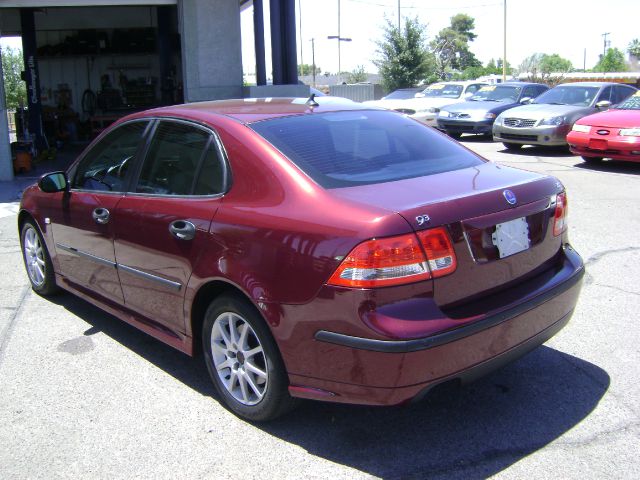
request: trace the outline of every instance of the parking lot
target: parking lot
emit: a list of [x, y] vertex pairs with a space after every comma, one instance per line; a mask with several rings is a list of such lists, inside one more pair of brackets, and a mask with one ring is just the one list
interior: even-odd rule
[[578, 478], [640, 478], [640, 281], [640, 164], [609, 162], [594, 167], [563, 151], [528, 148], [509, 154], [501, 144], [474, 137], [463, 137], [462, 143], [494, 162], [556, 175], [568, 190], [570, 239], [588, 267], [581, 298], [570, 324], [549, 342], [513, 364], [461, 389], [438, 391], [425, 402], [406, 407], [374, 408], [306, 402], [289, 416], [268, 424], [252, 425], [231, 415], [216, 401], [204, 366], [68, 293], [48, 300], [32, 293], [21, 261], [15, 215], [9, 205], [0, 221], [0, 272], [3, 284], [0, 315], [0, 478], [372, 478]]

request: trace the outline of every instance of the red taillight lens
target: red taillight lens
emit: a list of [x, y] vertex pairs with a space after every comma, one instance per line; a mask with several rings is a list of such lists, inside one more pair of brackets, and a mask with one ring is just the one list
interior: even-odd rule
[[[360, 288], [370, 288], [405, 284], [430, 279], [432, 274], [436, 277], [451, 273], [455, 268], [456, 262], [451, 243], [446, 232], [442, 227], [418, 233], [418, 238], [414, 233], [393, 237], [365, 241], [354, 248], [341, 263], [327, 283], [331, 285]], [[426, 251], [429, 261], [425, 256]]]
[[444, 228], [441, 227], [419, 232], [418, 236], [424, 248], [428, 261], [430, 271], [434, 278], [437, 278], [451, 273], [456, 270], [457, 263], [456, 258], [451, 241], [447, 232]]
[[562, 234], [567, 228], [567, 197], [565, 192], [556, 195], [556, 206], [554, 216], [554, 221], [553, 230], [554, 236], [558, 236]]

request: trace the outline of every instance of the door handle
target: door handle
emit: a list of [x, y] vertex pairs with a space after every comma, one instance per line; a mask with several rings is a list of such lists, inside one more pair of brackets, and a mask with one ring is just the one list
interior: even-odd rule
[[102, 225], [107, 224], [109, 220], [110, 214], [109, 210], [105, 208], [99, 207], [95, 209], [94, 209], [92, 213], [92, 216], [95, 222]]
[[195, 236], [196, 232], [196, 228], [194, 224], [188, 221], [184, 220], [176, 220], [170, 223], [169, 228], [170, 233], [176, 238], [180, 240], [192, 240]]

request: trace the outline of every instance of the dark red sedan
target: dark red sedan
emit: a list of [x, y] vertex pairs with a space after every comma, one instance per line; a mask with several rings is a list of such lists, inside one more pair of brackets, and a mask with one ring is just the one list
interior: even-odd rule
[[599, 163], [605, 158], [635, 162], [640, 162], [640, 90], [626, 100], [610, 110], [583, 117], [575, 123], [567, 136], [567, 141], [572, 153], [582, 156], [583, 160], [590, 163]]
[[34, 290], [46, 296], [62, 287], [191, 356], [202, 352], [220, 399], [236, 414], [252, 420], [272, 419], [294, 406], [296, 397], [357, 404], [392, 405], [422, 398], [434, 385], [470, 380], [516, 358], [549, 339], [567, 323], [576, 304], [585, 267], [567, 239], [567, 196], [557, 178], [490, 163], [442, 134], [397, 113], [328, 98], [310, 99], [252, 99], [201, 103], [156, 109], [124, 118], [96, 139], [67, 171], [48, 174], [24, 193], [19, 216], [20, 235], [26, 268]]

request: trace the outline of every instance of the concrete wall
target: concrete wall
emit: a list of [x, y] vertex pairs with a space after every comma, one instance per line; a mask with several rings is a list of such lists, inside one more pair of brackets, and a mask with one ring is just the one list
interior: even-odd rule
[[243, 79], [241, 48], [240, 9], [238, 0], [180, 0], [178, 4], [179, 14], [178, 25], [182, 40], [183, 74], [185, 102], [231, 98], [241, 98]]

